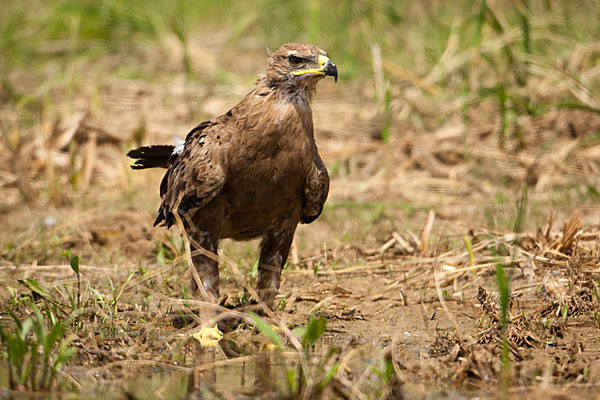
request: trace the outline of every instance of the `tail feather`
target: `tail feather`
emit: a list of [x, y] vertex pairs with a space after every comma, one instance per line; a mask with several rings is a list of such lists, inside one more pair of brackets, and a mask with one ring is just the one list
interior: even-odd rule
[[136, 160], [134, 164], [130, 166], [133, 169], [142, 169], [158, 167], [163, 168], [168, 168], [170, 158], [174, 150], [174, 145], [153, 145], [151, 146], [145, 146], [132, 150], [127, 153], [127, 156]]

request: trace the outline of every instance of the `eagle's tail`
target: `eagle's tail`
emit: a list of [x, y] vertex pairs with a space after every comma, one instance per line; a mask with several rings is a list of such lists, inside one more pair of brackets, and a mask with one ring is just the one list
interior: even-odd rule
[[134, 149], [128, 152], [127, 156], [136, 160], [134, 164], [130, 166], [133, 169], [142, 169], [158, 167], [163, 168], [168, 168], [170, 158], [174, 151], [175, 146], [171, 145], [153, 145], [151, 146], [145, 146]]

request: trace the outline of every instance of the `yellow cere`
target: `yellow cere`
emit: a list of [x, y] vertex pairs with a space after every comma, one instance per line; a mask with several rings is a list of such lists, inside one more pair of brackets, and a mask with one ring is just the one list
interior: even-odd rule
[[318, 61], [320, 66], [323, 67], [326, 65], [329, 60], [329, 58], [328, 57], [323, 55], [319, 55]]

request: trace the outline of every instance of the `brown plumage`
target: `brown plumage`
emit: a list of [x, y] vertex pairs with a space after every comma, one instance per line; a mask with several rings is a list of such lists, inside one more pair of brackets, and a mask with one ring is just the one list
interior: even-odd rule
[[[258, 78], [255, 88], [240, 102], [225, 114], [200, 124], [187, 135], [183, 146], [147, 146], [130, 151], [127, 156], [137, 159], [132, 168], [166, 167], [167, 171], [160, 185], [161, 203], [155, 225], [165, 223], [169, 228], [175, 221], [173, 213], [177, 212], [181, 217], [187, 234], [208, 251], [216, 253], [220, 239], [246, 240], [262, 236], [258, 273], [258, 294], [271, 308], [279, 285], [281, 270], [286, 262], [296, 227], [300, 223], [310, 223], [320, 215], [328, 193], [329, 179], [325, 166], [319, 155], [315, 141], [310, 101], [318, 81], [327, 75], [333, 76], [337, 82], [337, 70], [324, 51], [310, 44], [289, 43], [282, 46], [268, 58], [266, 72]], [[200, 254], [192, 259], [207, 292], [218, 299], [219, 270], [217, 262]], [[198, 289], [192, 281], [194, 292]]]

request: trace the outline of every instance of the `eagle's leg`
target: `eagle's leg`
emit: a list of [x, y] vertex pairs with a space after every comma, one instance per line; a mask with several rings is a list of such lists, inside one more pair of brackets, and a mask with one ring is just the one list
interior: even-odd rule
[[258, 278], [257, 289], [260, 299], [265, 302], [268, 307], [272, 309], [274, 304], [275, 297], [279, 288], [281, 272], [284, 265], [287, 259], [294, 235], [294, 229], [275, 233], [269, 233], [263, 236], [261, 246], [258, 270]]
[[211, 299], [203, 299], [202, 294], [197, 285], [196, 279], [192, 278], [192, 294], [203, 300], [209, 300], [215, 302], [219, 301], [219, 266], [217, 261], [203, 254], [194, 254], [200, 247], [217, 255], [219, 240], [216, 236], [208, 232], [196, 231], [191, 234], [192, 242], [191, 240], [192, 260], [194, 265], [203, 284], [205, 290]]

